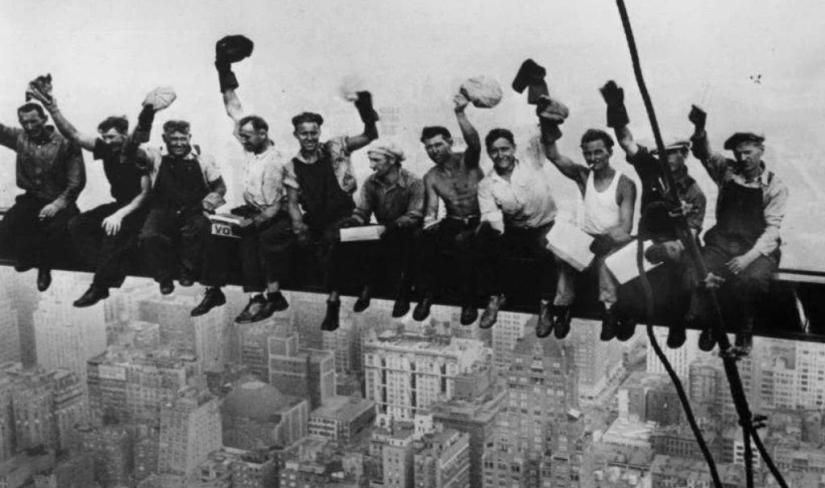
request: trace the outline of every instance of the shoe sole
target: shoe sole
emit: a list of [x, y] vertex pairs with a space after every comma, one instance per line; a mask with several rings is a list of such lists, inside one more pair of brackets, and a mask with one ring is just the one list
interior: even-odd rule
[[196, 317], [205, 315], [215, 308], [222, 306], [226, 304], [226, 302], [225, 298], [218, 303], [217, 303], [211, 306], [204, 311], [202, 312], [197, 312], [197, 314], [195, 310], [191, 310], [190, 315], [192, 317]]

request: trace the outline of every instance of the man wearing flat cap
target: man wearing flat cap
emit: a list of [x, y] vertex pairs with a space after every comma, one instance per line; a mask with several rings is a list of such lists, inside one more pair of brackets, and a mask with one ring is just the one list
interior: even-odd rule
[[393, 318], [403, 317], [410, 310], [410, 297], [413, 280], [412, 251], [416, 231], [421, 227], [424, 207], [424, 188], [422, 179], [400, 166], [405, 158], [403, 150], [393, 143], [378, 143], [367, 150], [372, 173], [364, 182], [359, 202], [350, 219], [340, 226], [345, 227], [368, 225], [374, 213], [377, 222], [386, 229], [380, 240], [362, 243], [366, 259], [363, 265], [367, 267], [366, 282], [354, 306], [354, 312], [361, 312], [369, 306], [373, 286], [383, 278], [390, 278], [392, 283], [396, 283], [395, 302], [392, 313]]
[[[731, 295], [740, 301], [739, 306], [744, 315], [743, 325], [737, 332], [733, 354], [747, 355], [752, 347], [752, 336], [757, 304], [766, 297], [772, 273], [777, 269], [780, 258], [780, 228], [785, 214], [789, 191], [783, 181], [767, 168], [762, 158], [764, 151], [764, 137], [751, 132], [736, 132], [724, 144], [724, 148], [733, 152], [733, 160], [711, 150], [705, 130], [706, 113], [694, 105], [689, 117], [695, 128], [693, 138], [693, 153], [702, 163], [719, 188], [716, 210], [716, 225], [705, 234], [702, 254], [709, 273], [705, 280], [706, 286], [714, 286], [724, 279], [724, 287], [733, 287]], [[698, 289], [691, 306], [691, 313], [694, 318], [709, 307], [707, 294]], [[711, 350], [715, 342], [711, 328], [704, 328], [699, 345], [705, 350]]]
[[320, 143], [321, 126], [324, 120], [318, 113], [304, 112], [292, 118], [294, 134], [300, 145], [300, 151], [286, 164], [284, 183], [288, 193], [288, 206], [292, 222], [292, 228], [299, 244], [312, 252], [322, 271], [324, 286], [328, 289], [327, 311], [321, 326], [322, 330], [333, 331], [339, 327], [340, 304], [339, 293], [343, 278], [343, 260], [337, 256], [340, 251], [340, 231], [342, 223], [349, 221], [356, 206], [352, 196], [358, 187], [350, 157], [352, 152], [362, 148], [378, 137], [377, 125], [378, 117], [373, 109], [370, 92], [361, 91], [355, 104], [364, 125], [364, 132], [356, 136], [337, 137]]
[[[697, 183], [688, 173], [686, 160], [691, 144], [687, 139], [671, 138], [665, 140], [666, 167], [662, 165], [656, 149], [651, 150], [636, 142], [628, 126], [629, 119], [625, 105], [623, 89], [611, 79], [600, 90], [607, 106], [607, 125], [613, 128], [618, 142], [626, 154], [628, 163], [636, 170], [642, 184], [641, 215], [638, 226], [639, 238], [655, 242], [645, 255], [653, 263], [664, 262], [663, 266], [648, 273], [656, 302], [672, 306], [677, 303], [686, 303], [687, 297], [683, 277], [686, 271], [684, 264], [684, 247], [677, 235], [675, 222], [670, 210], [684, 212], [688, 226], [695, 239], [701, 233], [706, 207], [706, 197]], [[665, 187], [666, 169], [670, 171], [682, 207], [678, 209], [669, 209]], [[679, 348], [686, 339], [684, 323], [680, 321], [670, 327], [667, 343], [670, 348]], [[627, 293], [629, 300], [619, 300], [621, 307], [627, 312], [630, 304], [641, 293]], [[638, 292], [635, 286], [631, 291]], [[640, 312], [646, 307], [640, 306]]]

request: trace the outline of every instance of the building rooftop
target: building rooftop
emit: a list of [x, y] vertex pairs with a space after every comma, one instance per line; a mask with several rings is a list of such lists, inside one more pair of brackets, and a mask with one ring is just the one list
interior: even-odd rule
[[286, 409], [290, 409], [304, 400], [281, 392], [273, 386], [255, 379], [248, 378], [238, 382], [230, 393], [225, 397], [223, 408], [223, 414], [249, 418], [260, 421], [272, 421], [273, 417]]
[[370, 408], [374, 408], [374, 401], [356, 397], [340, 396], [334, 396], [325, 400], [322, 406], [311, 412], [310, 417], [319, 417], [343, 421], [349, 421], [354, 419]]

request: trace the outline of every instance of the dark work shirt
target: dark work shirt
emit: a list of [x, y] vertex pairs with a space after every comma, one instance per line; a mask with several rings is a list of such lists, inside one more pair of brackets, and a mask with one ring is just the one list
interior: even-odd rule
[[178, 209], [200, 209], [203, 200], [209, 192], [199, 161], [195, 158], [177, 158], [166, 154], [163, 159], [158, 171], [153, 190], [153, 201], [156, 206], [168, 206]]
[[141, 157], [146, 158], [145, 154], [138, 148], [134, 154], [130, 155], [124, 154], [129, 144], [126, 140], [119, 149], [105, 143], [102, 139], [98, 139], [95, 144], [93, 155], [94, 160], [102, 160], [104, 171], [111, 188], [111, 195], [118, 203], [126, 205], [141, 193], [141, 180], [144, 175], [148, 175], [148, 164], [139, 161]]
[[330, 153], [325, 151], [322, 158], [311, 164], [308, 164], [294, 157], [291, 166], [295, 174], [295, 179], [299, 190], [299, 202], [304, 211], [303, 221], [311, 228], [322, 228], [340, 218], [352, 215], [355, 205], [350, 193], [341, 188], [334, 169]]
[[86, 179], [83, 157], [80, 147], [67, 140], [50, 126], [46, 126], [46, 135], [43, 141], [32, 141], [22, 129], [7, 127], [0, 124], [0, 144], [16, 151], [16, 174], [17, 186], [29, 194], [46, 201], [55, 203], [62, 209], [74, 203], [85, 185]]
[[[642, 193], [641, 204], [643, 210], [648, 204], [658, 201], [665, 201], [664, 189], [661, 182], [662, 174], [662, 166], [658, 159], [644, 146], [639, 146], [638, 152], [633, 156], [628, 156], [627, 160], [636, 170], [642, 184]], [[687, 216], [687, 223], [690, 228], [699, 231], [702, 227], [706, 209], [706, 197], [694, 179], [688, 175], [686, 168], [673, 175], [677, 193], [680, 199], [691, 206]]]
[[385, 225], [395, 222], [398, 227], [414, 227], [421, 224], [423, 217], [425, 192], [422, 179], [402, 168], [399, 172], [398, 182], [389, 187], [373, 174], [368, 177], [363, 185], [360, 199], [354, 214], [364, 224], [368, 224], [373, 213], [374, 213], [379, 224]]

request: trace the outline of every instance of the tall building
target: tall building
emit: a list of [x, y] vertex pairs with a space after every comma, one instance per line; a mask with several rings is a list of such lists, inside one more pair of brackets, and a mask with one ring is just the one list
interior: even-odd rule
[[46, 372], [41, 369], [7, 372], [11, 380], [11, 409], [14, 421], [14, 437], [16, 450], [45, 446], [57, 449], [67, 449], [72, 447], [76, 440], [73, 434], [73, 427], [76, 423], [87, 421], [89, 410], [85, 391], [78, 379], [72, 372], [61, 370]]
[[0, 338], [0, 364], [8, 362], [22, 362], [20, 332], [18, 315], [15, 309], [11, 292], [7, 290], [0, 290]]
[[617, 396], [619, 418], [633, 422], [653, 422], [660, 426], [678, 425], [683, 419], [681, 403], [676, 393], [675, 388], [667, 375], [646, 373], [638, 371], [631, 374], [619, 389]]
[[3, 463], [14, 455], [15, 439], [15, 424], [14, 415], [12, 407], [12, 399], [14, 384], [10, 375], [0, 372], [0, 463]]
[[414, 475], [416, 488], [460, 488], [471, 486], [470, 481], [470, 456], [469, 435], [452, 429], [448, 429], [430, 433], [425, 435], [414, 443]]
[[333, 352], [319, 349], [299, 348], [299, 335], [293, 328], [278, 326], [274, 335], [269, 338], [269, 367], [270, 375], [269, 382], [279, 390], [290, 395], [308, 399], [311, 411], [323, 404], [326, 399], [335, 395], [336, 391], [335, 356]]
[[797, 373], [797, 403], [800, 407], [822, 410], [825, 406], [825, 345], [820, 343], [801, 341], [795, 341], [796, 350], [795, 359], [795, 369]]
[[87, 361], [89, 398], [93, 421], [96, 425], [113, 422], [132, 422], [156, 425], [162, 405], [174, 401], [183, 389], [194, 384], [201, 375], [201, 365], [194, 356], [180, 353], [171, 349], [148, 351], [129, 349], [112, 349]]
[[456, 392], [456, 378], [464, 374], [473, 372], [489, 364], [492, 351], [480, 341], [472, 339], [461, 339], [449, 337], [400, 334], [387, 331], [378, 336], [374, 334], [364, 347], [364, 355], [367, 398], [376, 402], [377, 411], [398, 420], [411, 420], [417, 414], [437, 402], [446, 401], [454, 397]]
[[248, 367], [250, 372], [260, 379], [261, 381], [268, 382], [270, 377], [268, 343], [269, 337], [275, 335], [276, 325], [274, 321], [268, 320], [266, 321], [245, 325], [238, 330], [238, 339], [240, 350], [240, 363]]
[[228, 342], [227, 318], [222, 308], [200, 317], [190, 317], [190, 311], [199, 303], [195, 296], [178, 296], [153, 297], [142, 301], [139, 305], [140, 320], [160, 324], [160, 341], [164, 346], [173, 348], [181, 352], [196, 356], [203, 366], [204, 371], [220, 371], [225, 367]]
[[155, 435], [148, 435], [136, 440], [134, 447], [133, 475], [136, 480], [140, 481], [150, 476], [158, 473], [159, 443], [159, 438]]
[[616, 341], [600, 341], [601, 324], [597, 321], [580, 319], [573, 319], [569, 336], [566, 340], [575, 347], [575, 356], [576, 366], [579, 382], [579, 398], [585, 401], [594, 401], [607, 386], [611, 378], [616, 377], [621, 370], [623, 355], [623, 346]]
[[110, 488], [130, 484], [133, 467], [133, 444], [130, 435], [123, 427], [115, 426], [94, 427], [88, 424], [77, 427], [81, 437], [83, 450], [92, 454], [94, 458], [95, 478], [104, 488]]
[[498, 371], [507, 371], [511, 357], [511, 353], [519, 339], [521, 339], [525, 331], [525, 324], [529, 317], [523, 314], [511, 312], [500, 312], [496, 323], [492, 330], [492, 345], [494, 362], [495, 366]]
[[187, 391], [185, 396], [163, 406], [161, 414], [158, 466], [158, 473], [179, 476], [189, 476], [193, 474], [200, 463], [207, 459], [208, 454], [222, 447], [221, 423], [218, 400], [205, 391], [192, 388]]
[[[12, 315], [16, 316], [18, 327], [17, 333], [20, 353], [20, 360], [25, 368], [35, 367], [37, 361], [35, 331], [33, 316], [40, 298], [40, 294], [35, 288], [36, 271], [22, 274], [15, 272], [12, 267], [0, 267], [0, 288], [9, 296], [11, 305], [13, 309]], [[12, 340], [15, 332], [11, 332], [11, 336]], [[2, 336], [5, 337], [5, 331]]]
[[54, 383], [53, 412], [58, 445], [63, 449], [70, 449], [76, 446], [80, 440], [76, 437], [74, 427], [79, 422], [86, 422], [90, 417], [90, 409], [85, 386], [74, 373], [64, 370], [58, 370], [51, 373], [52, 380]]
[[553, 339], [536, 339], [535, 334], [527, 333], [518, 343], [513, 352], [513, 360], [507, 373], [508, 403], [505, 411], [499, 414], [492, 443], [484, 455], [484, 486], [502, 486], [571, 488], [577, 486], [579, 456], [577, 446], [582, 430], [579, 413], [576, 409], [578, 402], [578, 381], [573, 346]]
[[[687, 337], [685, 344], [676, 349], [670, 349], [665, 345], [669, 331], [667, 327], [654, 327], [654, 334], [664, 353], [676, 373], [683, 381], [688, 378], [690, 365], [700, 354], [698, 347], [698, 331], [689, 329], [686, 333]], [[648, 344], [647, 355], [647, 373], [667, 374], [663, 364], [656, 355], [652, 346]]]
[[348, 374], [356, 370], [359, 365], [358, 356], [359, 348], [359, 328], [352, 319], [350, 312], [342, 310], [342, 315], [339, 328], [334, 331], [325, 331], [323, 334], [323, 349], [333, 352], [335, 356], [335, 369], [338, 374]]
[[86, 288], [90, 280], [89, 275], [61, 273], [55, 275], [54, 282], [48, 291], [44, 293], [34, 314], [35, 335], [38, 364], [47, 370], [62, 368], [74, 372], [84, 383], [86, 379], [86, 361], [91, 358], [105, 351], [107, 346], [106, 329], [102, 305], [85, 308], [76, 308], [72, 304], [77, 297], [77, 290]]

